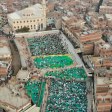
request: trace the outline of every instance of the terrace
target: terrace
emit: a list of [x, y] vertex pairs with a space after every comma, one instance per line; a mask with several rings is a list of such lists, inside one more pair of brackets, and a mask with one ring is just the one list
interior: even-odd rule
[[32, 100], [34, 104], [35, 104], [40, 107], [41, 104], [43, 99], [45, 88], [46, 83], [45, 82], [33, 81], [28, 81], [25, 86], [25, 88], [29, 97], [31, 97]]
[[68, 49], [62, 44], [64, 44], [59, 34], [57, 34], [51, 35], [50, 34], [40, 37], [29, 38], [27, 39], [29, 48], [30, 50], [31, 55], [33, 59], [35, 67], [39, 69], [42, 69], [47, 68], [45, 69], [52, 68], [50, 69], [57, 68], [64, 68], [64, 67], [72, 65], [75, 62], [72, 60], [72, 56], [68, 54]]
[[35, 66], [40, 69], [45, 68], [65, 68], [63, 67], [68, 66], [72, 64], [73, 64], [73, 60], [68, 56], [64, 55], [65, 56], [51, 56], [43, 57], [35, 58], [34, 61]]
[[[43, 36], [35, 36], [32, 38], [27, 38], [28, 45], [31, 55], [33, 61], [36, 68], [41, 69], [42, 75], [45, 74], [44, 77], [49, 79], [49, 83], [51, 82], [50, 89], [48, 84], [44, 82], [33, 81], [29, 81], [25, 86], [28, 96], [32, 98], [33, 103], [40, 107], [42, 103], [46, 103], [46, 100], [47, 104], [43, 106], [45, 107], [46, 105], [46, 112], [54, 112], [55, 109], [58, 112], [87, 112], [87, 100], [86, 83], [85, 81], [87, 77], [87, 75], [84, 69], [81, 65], [82, 65], [82, 61], [80, 65], [79, 65], [79, 61], [80, 61], [72, 46], [70, 44], [66, 38], [59, 34], [48, 34]], [[46, 92], [45, 91], [45, 84], [46, 86], [46, 91], [48, 90], [50, 91]], [[75, 82], [75, 80], [80, 81], [82, 82]], [[50, 93], [48, 94], [44, 94], [46, 93]], [[44, 95], [44, 99], [43, 101], [43, 97]], [[75, 66], [78, 65], [80, 66], [76, 66], [78, 67]], [[48, 102], [47, 99], [47, 97], [48, 98]]]
[[42, 55], [54, 55], [61, 54], [65, 54], [69, 53], [67, 52], [62, 44], [62, 41], [59, 37], [59, 35], [49, 35], [41, 37], [36, 37], [27, 39], [31, 54], [33, 55], [31, 56], [36, 56], [39, 55], [37, 56]]
[[53, 80], [52, 80], [49, 91], [49, 95], [48, 97], [47, 104], [45, 112], [54, 112], [55, 109], [58, 112], [87, 112], [87, 103], [88, 103], [86, 95], [87, 93], [86, 86], [85, 82], [75, 82], [71, 81], [65, 82], [67, 81], [63, 81], [57, 80], [59, 81]]
[[87, 76], [85, 70], [82, 68], [67, 68], [69, 69], [64, 69], [59, 71], [55, 71], [47, 72], [45, 75], [45, 77], [50, 77], [62, 79], [72, 80], [73, 79], [86, 80]]

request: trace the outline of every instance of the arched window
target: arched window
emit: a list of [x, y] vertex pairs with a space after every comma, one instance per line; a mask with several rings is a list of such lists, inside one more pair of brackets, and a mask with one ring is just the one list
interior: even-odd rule
[[36, 26], [34, 24], [34, 29], [36, 29]]
[[40, 25], [39, 23], [38, 28], [40, 31]]
[[43, 29], [43, 23], [41, 23], [41, 29]]

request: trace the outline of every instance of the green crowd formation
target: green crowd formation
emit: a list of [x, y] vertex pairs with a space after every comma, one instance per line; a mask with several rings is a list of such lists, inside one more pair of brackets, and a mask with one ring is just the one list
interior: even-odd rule
[[[72, 59], [68, 54], [67, 50], [64, 47], [58, 34], [54, 35], [49, 35], [41, 37], [36, 37], [28, 39], [28, 43], [31, 54], [31, 55], [35, 57], [34, 60], [35, 67], [40, 69], [49, 68], [60, 68], [59, 70], [51, 71], [46, 72], [44, 75], [45, 76], [44, 79], [46, 79], [48, 78], [51, 83], [49, 87], [48, 88], [48, 99], [46, 105], [45, 112], [87, 112], [87, 94], [86, 83], [85, 81], [87, 77], [87, 75], [83, 67], [67, 67], [74, 63]], [[32, 99], [33, 103], [40, 107], [43, 101], [43, 99], [45, 88], [46, 82], [36, 81], [28, 81], [25, 86], [25, 88], [29, 97]], [[75, 82], [76, 79], [79, 82]]]
[[45, 112], [87, 112], [87, 103], [88, 103], [86, 95], [87, 93], [86, 84], [85, 82], [81, 82], [67, 81], [62, 80], [60, 81], [52, 80], [49, 91], [49, 95], [48, 97], [47, 104]]
[[71, 68], [65, 69], [58, 71], [51, 71], [46, 73], [45, 76], [45, 77], [49, 77], [49, 76], [54, 78], [65, 79], [69, 80], [76, 79], [82, 80], [86, 80], [87, 76], [85, 71], [84, 68], [80, 67], [82, 68], [78, 68], [74, 67], [76, 68]]
[[36, 67], [40, 69], [47, 68], [53, 68], [51, 69], [56, 68], [65, 68], [63, 67], [68, 66], [72, 64], [73, 64], [73, 60], [68, 56], [48, 56], [46, 57], [39, 57], [34, 59], [34, 63]]
[[35, 81], [28, 81], [25, 85], [25, 87], [27, 94], [32, 100], [33, 103], [40, 107], [40, 106], [42, 103], [43, 98], [44, 94], [45, 88], [46, 83], [45, 82]]
[[54, 55], [63, 54], [67, 54], [68, 53], [62, 44], [61, 39], [60, 40], [59, 35], [46, 35], [48, 36], [38, 37], [30, 38], [26, 41], [28, 41], [28, 46], [29, 44], [30, 51], [32, 55], [32, 56], [36, 56], [39, 55], [37, 56], [42, 55]]

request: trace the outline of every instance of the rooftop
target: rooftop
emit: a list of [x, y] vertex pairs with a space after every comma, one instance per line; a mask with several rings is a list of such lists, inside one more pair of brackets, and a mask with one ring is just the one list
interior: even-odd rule
[[7, 40], [3, 39], [1, 39], [0, 42], [0, 57], [4, 55], [11, 55], [11, 53]]
[[20, 79], [25, 79], [29, 77], [29, 75], [28, 71], [24, 70], [19, 70], [18, 75], [17, 73], [17, 78]]
[[112, 20], [112, 14], [105, 14], [105, 15], [108, 20]]
[[104, 5], [99, 7], [101, 8], [99, 9], [104, 8], [110, 8], [111, 10], [112, 7], [110, 6]]
[[32, 6], [19, 11], [9, 14], [8, 17], [12, 19], [19, 19], [24, 18], [22, 19], [26, 18], [39, 17], [43, 17], [44, 13], [43, 12], [43, 8], [41, 4], [36, 4]]
[[7, 67], [8, 66], [10, 62], [8, 61], [0, 61], [0, 67]]
[[11, 61], [0, 61], [0, 76], [6, 76], [8, 72], [8, 70], [7, 72], [10, 62]]
[[5, 46], [1, 47], [0, 48], [0, 55], [10, 55], [11, 53], [9, 47]]
[[0, 102], [4, 102], [4, 104], [7, 103], [5, 104], [11, 105], [16, 108], [20, 108], [22, 106], [26, 104], [30, 101], [28, 97], [26, 96], [25, 98], [24, 94], [25, 96], [25, 91], [24, 90], [20, 90], [22, 91], [20, 92], [13, 88], [13, 89], [9, 87], [5, 87], [7, 86], [3, 87], [0, 87]]
[[97, 78], [97, 85], [105, 85], [107, 83], [103, 81], [106, 79], [105, 78]]

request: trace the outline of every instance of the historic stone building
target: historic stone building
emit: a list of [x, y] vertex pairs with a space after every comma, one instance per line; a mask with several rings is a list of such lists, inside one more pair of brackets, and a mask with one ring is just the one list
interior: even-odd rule
[[30, 30], [30, 31], [45, 30], [46, 28], [46, 4], [45, 0], [43, 0], [41, 4], [36, 4], [32, 6], [16, 12], [12, 13], [8, 15], [8, 20], [9, 24], [14, 32], [15, 31], [18, 29], [20, 29], [24, 27], [28, 27]]

